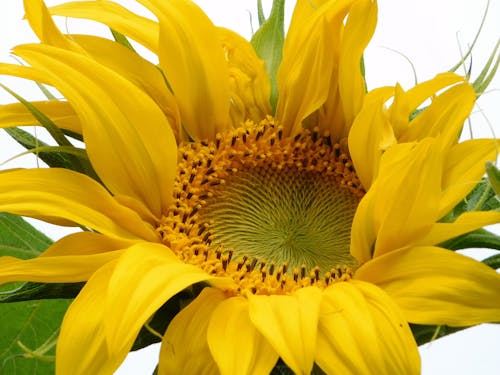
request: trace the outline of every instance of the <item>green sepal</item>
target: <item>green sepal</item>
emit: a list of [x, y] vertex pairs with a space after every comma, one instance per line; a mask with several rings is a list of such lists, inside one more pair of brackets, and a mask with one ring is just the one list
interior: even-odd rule
[[120, 44], [134, 52], [136, 52], [132, 45], [126, 36], [123, 34], [110, 28], [109, 30], [110, 30], [115, 41]]
[[499, 169], [495, 166], [495, 164], [491, 162], [487, 162], [486, 165], [486, 171], [488, 178], [488, 180], [497, 197], [500, 197], [500, 173]]
[[469, 327], [454, 327], [444, 326], [426, 325], [414, 324], [410, 323], [410, 327], [412, 331], [413, 335], [418, 346], [425, 344], [434, 340], [448, 335], [464, 329]]
[[259, 27], [263, 27], [262, 26], [266, 20], [265, 17], [262, 5], [262, 1], [261, 0], [257, 0], [257, 13], [259, 25]]
[[186, 305], [195, 297], [188, 289], [179, 293], [170, 299], [158, 310], [155, 313], [151, 318], [147, 325], [142, 327], [132, 347], [132, 351], [138, 350], [150, 345], [161, 341], [160, 335], [164, 334], [170, 322], [180, 311]]
[[496, 195], [487, 179], [483, 178], [472, 190], [466, 197], [464, 200], [459, 203], [444, 217], [439, 221], [444, 222], [454, 222], [462, 213], [474, 211], [485, 211], [496, 210], [500, 208], [500, 200]]
[[472, 232], [464, 234], [455, 238], [449, 240], [439, 245], [441, 247], [452, 250], [457, 250], [471, 248], [486, 248], [491, 249], [500, 250], [500, 236], [497, 235], [484, 229], [479, 229]]
[[496, 270], [500, 269], [500, 254], [495, 254], [495, 255], [488, 257], [481, 262]]
[[[48, 117], [44, 113], [37, 109], [34, 105], [17, 94], [4, 85], [0, 84], [1, 87], [13, 96], [30, 111], [33, 116], [49, 133], [58, 145], [61, 146], [71, 148], [75, 147], [66, 137], [64, 132]], [[95, 177], [95, 173], [92, 168], [90, 163], [83, 161], [74, 155], [66, 154], [67, 162], [71, 165], [71, 169], [80, 171], [90, 176]], [[37, 147], [41, 145], [41, 141], [34, 137], [33, 136], [31, 141], [27, 141], [28, 138], [25, 131], [24, 133], [18, 131], [14, 133], [13, 138], [22, 145], [27, 142], [32, 144], [31, 148]], [[16, 137], [20, 138], [20, 142], [17, 138]]]
[[487, 88], [495, 76], [497, 71], [500, 64], [500, 55], [495, 58], [496, 55], [500, 46], [500, 39], [496, 45], [491, 54], [487, 62], [483, 68], [480, 74], [476, 79], [473, 84], [474, 89], [477, 95], [481, 95]]
[[[15, 302], [19, 302], [32, 300], [53, 299], [71, 299], [75, 298], [83, 287], [85, 283], [45, 283], [27, 282], [10, 290], [0, 292], [0, 303]], [[2, 286], [2, 290], [10, 285], [9, 284]]]
[[[29, 133], [19, 128], [5, 128], [4, 130], [17, 142], [31, 153], [35, 154], [39, 159], [46, 163], [49, 167], [70, 169], [87, 175], [99, 181], [99, 179], [90, 162], [87, 154], [85, 150], [72, 146], [50, 146]], [[25, 154], [24, 153], [16, 156], [17, 157]]]
[[58, 145], [65, 146], [72, 146], [70, 142], [66, 138], [63, 133], [61, 129], [59, 129], [55, 123], [43, 113], [37, 109], [34, 105], [17, 94], [4, 85], [0, 84], [0, 88], [1, 87], [17, 99], [21, 103], [25, 106], [36, 119], [49, 133], [57, 143]]
[[[265, 21], [253, 36], [251, 40], [251, 44], [259, 57], [264, 60], [271, 84], [271, 92], [270, 103], [274, 114], [278, 98], [277, 75], [278, 69], [282, 59], [282, 51], [285, 37], [284, 26], [284, 20], [285, 0], [274, 0], [269, 18]], [[259, 10], [259, 21], [261, 18], [262, 7], [260, 3]]]

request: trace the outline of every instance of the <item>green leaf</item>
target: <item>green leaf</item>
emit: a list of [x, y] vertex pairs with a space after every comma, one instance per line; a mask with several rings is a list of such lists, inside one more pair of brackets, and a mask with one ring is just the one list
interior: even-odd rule
[[50, 301], [32, 301], [4, 304], [0, 303], [0, 360], [0, 373], [16, 375], [54, 375], [54, 356], [55, 352], [54, 345], [62, 319], [70, 301], [62, 300], [52, 300]]
[[[58, 300], [30, 301], [11, 303], [0, 303], [0, 374], [29, 375], [50, 375], [54, 373], [54, 345], [62, 319], [70, 301], [57, 299]], [[24, 259], [36, 257], [50, 245], [52, 241], [20, 217], [6, 213], [0, 213], [0, 256], [9, 255]], [[10, 283], [2, 286], [2, 290], [9, 289], [11, 290], [0, 294], [14, 296], [13, 287], [18, 284]], [[17, 290], [21, 290], [32, 283], [22, 284]]]
[[27, 259], [35, 257], [52, 244], [52, 240], [37, 230], [23, 219], [21, 217], [7, 213], [0, 213], [0, 256], [8, 255], [23, 259]]
[[[275, 110], [278, 97], [277, 76], [278, 69], [282, 59], [282, 50], [285, 36], [284, 29], [284, 18], [285, 0], [274, 0], [269, 18], [264, 22], [251, 39], [251, 43], [259, 57], [265, 62], [267, 71], [269, 75], [271, 84], [271, 94], [270, 101], [273, 111]], [[259, 3], [259, 20], [261, 20], [262, 12], [262, 5]]]

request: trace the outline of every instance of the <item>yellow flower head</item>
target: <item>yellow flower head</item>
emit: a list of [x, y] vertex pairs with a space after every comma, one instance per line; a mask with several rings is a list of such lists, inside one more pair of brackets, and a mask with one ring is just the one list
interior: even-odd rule
[[[23, 261], [10, 257], [0, 258], [0, 281], [87, 282], [65, 316], [57, 347], [57, 374], [112, 374], [131, 348], [141, 328], [166, 301], [186, 288], [199, 291], [192, 302], [174, 317], [163, 336], [158, 374], [268, 374], [280, 358], [294, 373], [307, 374], [318, 368], [329, 374], [417, 374], [420, 370], [418, 350], [407, 322], [464, 326], [500, 319], [500, 275], [485, 265], [435, 245], [449, 239], [500, 220], [499, 212], [467, 212], [449, 224], [439, 220], [467, 195], [484, 174], [484, 161], [495, 159], [495, 142], [487, 139], [458, 142], [458, 135], [475, 102], [474, 88], [463, 78], [448, 72], [406, 91], [399, 87], [385, 87], [367, 92], [361, 69], [362, 55], [376, 25], [377, 5], [373, 0], [298, 1], [283, 49], [283, 57], [277, 76], [278, 99], [275, 114], [270, 108], [271, 83], [265, 67], [248, 42], [231, 31], [216, 27], [196, 5], [186, 0], [140, 0], [157, 18], [156, 22], [139, 16], [108, 0], [68, 3], [47, 10], [41, 0], [25, 0], [27, 19], [42, 43], [15, 47], [14, 52], [30, 66], [0, 65], [0, 72], [27, 78], [56, 87], [67, 100], [35, 103], [58, 127], [82, 134], [87, 154], [98, 178], [58, 168], [4, 171], [0, 175], [0, 210], [70, 225], [75, 223], [91, 230], [70, 235], [58, 241], [38, 258]], [[120, 43], [89, 35], [62, 35], [48, 13], [96, 20], [137, 41], [158, 55], [158, 67]], [[32, 122], [30, 113], [14, 103], [0, 110], [3, 127]], [[417, 117], [412, 114], [430, 97], [433, 102]]]

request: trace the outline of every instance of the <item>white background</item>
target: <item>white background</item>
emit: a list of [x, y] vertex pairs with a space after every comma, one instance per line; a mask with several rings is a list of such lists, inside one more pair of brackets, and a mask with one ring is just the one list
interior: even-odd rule
[[[379, 21], [376, 33], [366, 53], [365, 58], [369, 88], [400, 83], [407, 89], [414, 84], [412, 68], [403, 55], [414, 64], [419, 82], [431, 78], [438, 73], [447, 70], [460, 60], [461, 52], [466, 50], [474, 38], [486, 6], [486, 0], [379, 0]], [[491, 375], [500, 373], [500, 327], [492, 325], [482, 325], [449, 336], [421, 347], [423, 374], [474, 374]], [[255, 0], [197, 0], [198, 4], [204, 9], [216, 25], [231, 28], [249, 39], [252, 32], [248, 14], [253, 14], [254, 26], [256, 21]], [[15, 45], [37, 40], [23, 21], [22, 0], [0, 0], [0, 61], [14, 63], [8, 52]], [[471, 119], [472, 134], [475, 138], [490, 137], [495, 133], [499, 135], [500, 113], [500, 73], [491, 85], [489, 91], [480, 98]], [[489, 13], [477, 46], [467, 64], [472, 64], [472, 77], [477, 76], [500, 36], [500, 24], [497, 19], [500, 12], [500, 0], [491, 0]], [[158, 345], [132, 354], [115, 374], [123, 375], [151, 374], [157, 360]], [[0, 76], [0, 82], [7, 85], [27, 99], [42, 99], [33, 83]], [[108, 35], [106, 28], [91, 22], [61, 21], [60, 27], [74, 33], [82, 32]], [[24, 151], [1, 132], [0, 132], [0, 163]], [[33, 155], [27, 155], [1, 165], [0, 169], [22, 166], [36, 166]], [[55, 239], [67, 232], [44, 225], [44, 230]], [[9, 94], [0, 91], [0, 103], [7, 103], [15, 101]], [[133, 0], [119, 2], [141, 11]], [[475, 251], [470, 254], [480, 259], [487, 254], [483, 251]], [[293, 0], [288, 0], [287, 15], [289, 20], [293, 4]], [[45, 1], [51, 6], [63, 1]], [[263, 0], [264, 6], [269, 6], [270, 0]]]

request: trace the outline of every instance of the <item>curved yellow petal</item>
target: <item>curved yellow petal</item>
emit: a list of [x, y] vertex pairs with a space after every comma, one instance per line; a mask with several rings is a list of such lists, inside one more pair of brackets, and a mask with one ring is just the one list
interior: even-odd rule
[[109, 193], [99, 184], [87, 176], [66, 169], [49, 168], [51, 169], [34, 169], [6, 171], [0, 173], [0, 211], [9, 212], [20, 215], [42, 218], [46, 221], [58, 223], [58, 218], [65, 219], [93, 229], [112, 238], [128, 240], [137, 240], [142, 239], [154, 242], [158, 242], [158, 236], [152, 227], [142, 221], [134, 211], [117, 203]]
[[[308, 18], [298, 21], [298, 15], [294, 16], [295, 23], [300, 22], [300, 29], [296, 29], [287, 36], [283, 48], [283, 58], [278, 71], [278, 85], [279, 97], [276, 112], [276, 117], [283, 125], [287, 133], [294, 134], [300, 130], [302, 121], [323, 105], [329, 96], [335, 97], [338, 89], [338, 64], [343, 26], [343, 20], [354, 0], [342, 0], [325, 2], [313, 12], [306, 12], [299, 16]], [[323, 129], [328, 129], [333, 124], [323, 124]], [[331, 112], [336, 112], [335, 108], [327, 108]]]
[[22, 260], [8, 256], [0, 257], [0, 284], [9, 282], [20, 281], [28, 281], [48, 283], [66, 283], [79, 282], [88, 280], [95, 271], [105, 264], [115, 259], [120, 255], [121, 251], [114, 251], [90, 255], [72, 255], [56, 257], [40, 257], [27, 260]]
[[155, 311], [159, 309], [164, 303], [177, 293], [193, 284], [213, 278], [201, 269], [195, 266], [183, 263], [164, 245], [143, 242], [128, 248], [118, 261], [109, 282], [108, 289], [108, 298], [104, 301], [106, 318], [105, 325], [109, 354], [120, 356], [124, 352], [128, 352], [141, 328]]
[[405, 133], [400, 140], [404, 142], [420, 140], [426, 137], [438, 137], [442, 138], [443, 148], [447, 149], [457, 142], [465, 120], [470, 114], [475, 102], [475, 93], [471, 84], [466, 82], [461, 84], [455, 85], [433, 99], [432, 104], [428, 107], [413, 120]]
[[287, 31], [287, 36], [293, 39], [298, 37], [292, 34], [300, 33], [303, 23], [307, 21], [322, 5], [332, 0], [297, 0], [293, 10], [292, 18], [291, 19], [289, 28]]
[[177, 157], [176, 142], [172, 131], [163, 113], [150, 97], [136, 86], [112, 70], [84, 56], [68, 51], [44, 45], [29, 45], [15, 48], [15, 52], [48, 77], [53, 85], [60, 90], [72, 105], [81, 120], [84, 138], [90, 160], [102, 180], [113, 193], [127, 195], [143, 202], [157, 218], [167, 210], [172, 198], [173, 181], [176, 171]]
[[[376, 217], [380, 224], [374, 254], [376, 256], [410, 243], [429, 231], [434, 222], [438, 220], [438, 205], [440, 194], [440, 185], [443, 155], [437, 150], [439, 144], [429, 139], [418, 143], [413, 150], [406, 145], [394, 146], [385, 153], [382, 161], [381, 170], [379, 175], [380, 185], [377, 196]], [[403, 151], [398, 156], [399, 150]]]
[[440, 202], [440, 217], [444, 216], [469, 193], [485, 173], [485, 162], [496, 160], [498, 144], [497, 140], [493, 139], [476, 139], [462, 142], [453, 146], [447, 154], [444, 162], [442, 186], [443, 192]]
[[330, 374], [348, 374], [359, 375], [384, 374], [388, 375], [397, 374], [420, 374], [420, 362], [417, 347], [410, 330], [401, 312], [395, 304], [383, 291], [373, 285], [358, 281], [352, 281], [335, 284], [325, 289], [321, 306], [316, 354], [316, 361], [324, 372]]
[[479, 212], [466, 212], [462, 214], [452, 223], [435, 223], [427, 234], [418, 239], [414, 243], [414, 245], [432, 245], [441, 243], [447, 240], [472, 231], [483, 227], [489, 225], [500, 223], [500, 212], [496, 211], [487, 211]]
[[51, 17], [43, 1], [44, 0], [24, 0], [24, 8], [26, 13], [26, 17], [29, 23], [31, 28], [39, 38], [41, 42], [58, 47], [81, 53], [85, 52], [73, 41], [62, 34], [56, 26]]
[[102, 234], [93, 232], [79, 232], [65, 236], [54, 243], [42, 253], [39, 257], [56, 257], [72, 255], [90, 255], [113, 251], [127, 248], [134, 244], [136, 241], [129, 241], [108, 237]]
[[130, 246], [131, 242], [110, 238], [100, 234], [89, 232], [82, 232], [69, 235], [57, 241], [38, 257], [33, 259], [23, 260], [11, 257], [0, 257], [0, 283], [15, 281], [56, 282], [78, 282], [88, 280], [94, 272], [105, 264], [119, 257], [123, 251], [119, 250]]
[[196, 139], [214, 138], [216, 133], [229, 128], [229, 105], [230, 101], [229, 86], [229, 73], [215, 27], [206, 15], [192, 1], [180, 0], [163, 1], [159, 0], [139, 0], [139, 2], [151, 10], [158, 17], [160, 25], [160, 46], [159, 50], [160, 66], [164, 72], [178, 102], [183, 124], [190, 135]]
[[298, 374], [310, 374], [313, 366], [316, 349], [317, 328], [321, 299], [321, 292], [319, 288], [313, 287], [307, 287], [298, 290], [291, 295], [248, 295], [250, 319], [257, 329], [268, 341], [290, 369]]
[[259, 333], [250, 320], [248, 302], [246, 298], [238, 296], [223, 300], [212, 312], [207, 332], [208, 344], [213, 357], [219, 368], [221, 375], [268, 375], [278, 360], [278, 355], [264, 337]]
[[181, 132], [180, 127], [180, 116], [178, 107], [174, 97], [167, 86], [164, 78], [158, 67], [138, 55], [129, 49], [118, 43], [103, 38], [86, 35], [73, 35], [72, 38], [94, 59], [101, 64], [113, 70], [129, 80], [148, 94], [162, 110], [165, 114], [178, 140]]
[[3, 63], [0, 62], [0, 74], [7, 75], [15, 76], [20, 78], [24, 78], [30, 80], [41, 83], [49, 83], [47, 77], [43, 73], [36, 70], [30, 67], [18, 65]]
[[355, 2], [350, 10], [346, 23], [343, 35], [339, 61], [339, 90], [342, 100], [343, 108], [346, 124], [345, 135], [347, 135], [349, 128], [355, 117], [361, 109], [366, 89], [364, 78], [361, 69], [361, 62], [363, 53], [374, 32], [377, 21], [377, 2], [373, 0], [360, 0]]
[[[81, 133], [81, 124], [74, 110], [68, 102], [55, 100], [51, 100], [49, 101], [38, 101], [30, 102], [32, 105], [49, 118], [60, 128], [68, 130], [77, 133]], [[26, 107], [26, 106], [21, 103], [14, 103], [0, 106], [0, 128], [35, 125], [39, 125], [38, 121]]]
[[212, 358], [207, 341], [207, 329], [210, 317], [217, 306], [226, 299], [225, 295], [220, 289], [206, 287], [201, 292], [190, 304], [179, 312], [170, 323], [163, 338], [160, 353], [160, 357], [158, 369], [158, 375], [188, 375], [192, 374], [209, 375], [219, 375], [220, 373], [215, 362]]
[[391, 125], [384, 109], [384, 104], [394, 92], [393, 88], [389, 87], [384, 87], [372, 91], [366, 95], [365, 102], [363, 108], [357, 116], [350, 130], [348, 140], [349, 151], [357, 174], [361, 181], [364, 188], [368, 190], [378, 173], [379, 166], [382, 155], [388, 148], [397, 142]]
[[50, 14], [59, 16], [88, 19], [100, 22], [121, 33], [133, 39], [152, 51], [158, 53], [158, 42], [159, 30], [158, 23], [145, 17], [140, 16], [132, 12], [120, 5], [111, 1], [103, 0], [98, 1], [83, 1], [69, 2], [48, 8]]
[[218, 27], [217, 33], [223, 47], [224, 53], [229, 69], [231, 100], [230, 114], [233, 127], [239, 127], [245, 120], [253, 120], [256, 124], [267, 116], [271, 114], [270, 100], [270, 83], [264, 63], [257, 55], [249, 42], [238, 34], [230, 30]]
[[103, 322], [107, 319], [101, 301], [105, 301], [108, 296], [107, 284], [115, 262], [111, 262], [100, 269], [91, 277], [67, 311], [63, 320], [56, 348], [56, 375], [86, 375], [90, 374], [101, 375], [111, 375], [118, 367], [128, 353], [122, 353], [122, 357], [112, 356], [108, 352], [105, 338]]
[[400, 144], [393, 146], [384, 153], [381, 162], [379, 175], [368, 193], [363, 198], [354, 217], [351, 232], [351, 242], [353, 255], [366, 261], [366, 256], [371, 253], [376, 256], [414, 242], [427, 233], [438, 219], [438, 206], [441, 189], [442, 154], [438, 143], [431, 139], [427, 139], [417, 144]]
[[402, 89], [398, 84], [396, 87], [396, 94], [393, 103], [390, 108], [390, 120], [393, 126], [397, 139], [406, 132], [409, 123], [410, 117], [417, 108], [420, 105], [428, 98], [432, 96], [442, 89], [453, 84], [463, 81], [464, 78], [453, 73], [441, 73], [432, 79], [421, 83], [405, 92]]
[[435, 247], [413, 247], [395, 251], [376, 258], [360, 267], [356, 272], [355, 278], [376, 284], [381, 288], [399, 305], [408, 321], [413, 323], [458, 326], [468, 326], [486, 322], [500, 322], [500, 274], [487, 266], [470, 258], [451, 251]]
[[378, 227], [378, 223], [374, 218], [377, 199], [376, 198], [377, 194], [376, 187], [372, 186], [362, 199], [357, 208], [351, 227], [350, 254], [357, 260], [358, 264], [362, 264], [371, 259], [373, 255], [374, 247], [377, 235]]

